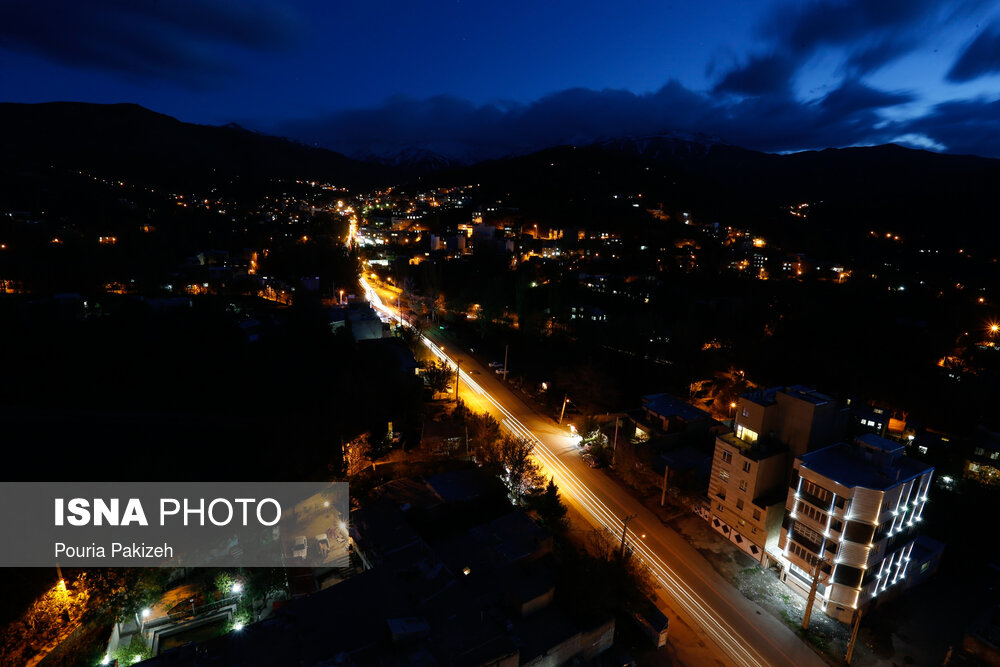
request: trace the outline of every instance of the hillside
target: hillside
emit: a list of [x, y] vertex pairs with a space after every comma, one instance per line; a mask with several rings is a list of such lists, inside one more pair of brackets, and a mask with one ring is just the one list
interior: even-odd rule
[[134, 104], [106, 105], [58, 102], [41, 104], [0, 104], [0, 141], [7, 166], [20, 169], [48, 166], [99, 172], [110, 177], [143, 177], [176, 183], [197, 182], [223, 175], [251, 180], [285, 177], [319, 179], [352, 186], [380, 183], [390, 178], [386, 167], [352, 159], [329, 150], [309, 147], [286, 139], [259, 134], [234, 125], [210, 126], [185, 123]]

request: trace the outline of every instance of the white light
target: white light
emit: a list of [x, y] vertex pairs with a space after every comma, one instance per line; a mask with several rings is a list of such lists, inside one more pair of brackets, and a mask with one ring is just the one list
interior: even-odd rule
[[238, 593], [242, 592], [243, 588], [242, 583], [238, 582], [235, 582], [232, 586], [232, 592], [237, 593]]
[[105, 665], [110, 664], [111, 659], [109, 655], [105, 655], [101, 661], [100, 665]]
[[151, 610], [148, 608], [144, 608], [141, 613], [142, 618], [147, 618], [151, 615]]
[[236, 631], [240, 631], [244, 628], [244, 624], [242, 622], [238, 622], [234, 624], [233, 629]]

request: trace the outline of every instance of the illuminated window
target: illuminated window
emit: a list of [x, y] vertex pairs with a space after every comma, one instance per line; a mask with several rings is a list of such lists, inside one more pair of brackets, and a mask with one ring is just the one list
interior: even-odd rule
[[738, 424], [736, 433], [737, 437], [747, 443], [752, 444], [756, 442], [758, 438], [758, 433]]
[[725, 483], [728, 483], [730, 477], [730, 473], [726, 470], [720, 470], [718, 474], [719, 478]]

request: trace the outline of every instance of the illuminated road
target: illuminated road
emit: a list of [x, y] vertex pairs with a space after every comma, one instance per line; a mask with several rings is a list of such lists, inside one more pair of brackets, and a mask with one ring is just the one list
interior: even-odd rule
[[[592, 469], [581, 460], [578, 449], [566, 430], [551, 419], [534, 411], [488, 370], [467, 355], [451, 348], [443, 350], [435, 332], [430, 332], [421, 340], [434, 355], [450, 364], [460, 363], [463, 401], [483, 406], [513, 433], [535, 444], [534, 454], [548, 475], [553, 476], [565, 500], [581, 513], [594, 527], [603, 527], [620, 539], [624, 516], [636, 515], [628, 525], [627, 543], [650, 569], [660, 588], [659, 593], [670, 608], [693, 629], [704, 646], [697, 658], [689, 657], [689, 664], [705, 664], [706, 652], [716, 664], [745, 666], [774, 665], [826, 665], [790, 628], [748, 600], [715, 572], [709, 563], [683, 538], [660, 522], [657, 516], [600, 471]], [[368, 299], [377, 310], [387, 317], [398, 320], [399, 315], [394, 309], [384, 304], [376, 291], [362, 277], [361, 282]]]

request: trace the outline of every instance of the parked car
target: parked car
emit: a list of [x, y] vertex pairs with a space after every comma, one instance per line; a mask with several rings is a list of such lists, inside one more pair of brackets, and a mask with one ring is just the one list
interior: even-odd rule
[[496, 370], [497, 369], [503, 369], [504, 364], [501, 362], [494, 361], [489, 363], [489, 368]]
[[292, 551], [292, 557], [304, 559], [307, 557], [307, 538], [304, 536], [299, 536], [294, 539]]
[[590, 453], [584, 453], [581, 458], [592, 468], [600, 468], [600, 462]]

